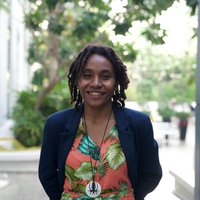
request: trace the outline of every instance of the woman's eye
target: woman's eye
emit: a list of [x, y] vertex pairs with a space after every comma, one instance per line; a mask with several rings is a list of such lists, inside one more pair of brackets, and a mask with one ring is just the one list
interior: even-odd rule
[[107, 74], [103, 74], [105, 75], [102, 75], [102, 77], [104, 80], [108, 80], [110, 77], [111, 76]]
[[91, 78], [91, 74], [83, 74], [82, 76], [84, 77], [82, 78], [89, 79]]

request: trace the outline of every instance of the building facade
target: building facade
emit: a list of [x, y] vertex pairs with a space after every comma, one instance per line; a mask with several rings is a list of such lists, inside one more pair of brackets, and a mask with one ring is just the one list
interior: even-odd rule
[[25, 5], [26, 1], [24, 0], [9, 0], [8, 3], [7, 9], [0, 9], [0, 70], [0, 128], [10, 116], [12, 112], [12, 109], [15, 104], [18, 92], [28, 87], [30, 79], [29, 72], [29, 67], [26, 60], [27, 60], [28, 38], [29, 38], [28, 31], [25, 29], [24, 18]]

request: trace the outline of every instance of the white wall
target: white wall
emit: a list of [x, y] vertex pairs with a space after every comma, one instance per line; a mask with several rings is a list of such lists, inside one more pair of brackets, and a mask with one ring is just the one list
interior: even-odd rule
[[29, 69], [28, 65], [26, 61], [27, 54], [28, 38], [28, 33], [25, 29], [24, 20], [24, 7], [26, 0], [9, 0], [9, 11], [7, 12], [0, 10], [0, 28], [1, 26], [0, 35], [0, 93], [0, 126], [2, 125], [12, 112], [12, 109], [16, 102], [17, 92], [22, 90], [26, 88], [29, 84], [30, 78], [29, 73]]
[[1, 10], [0, 11], [0, 28], [1, 26], [0, 35], [0, 125], [3, 123], [7, 116], [8, 108], [8, 104], [7, 106], [8, 100], [8, 73], [7, 69], [8, 65], [8, 43], [9, 39], [8, 24], [8, 16], [5, 11]]

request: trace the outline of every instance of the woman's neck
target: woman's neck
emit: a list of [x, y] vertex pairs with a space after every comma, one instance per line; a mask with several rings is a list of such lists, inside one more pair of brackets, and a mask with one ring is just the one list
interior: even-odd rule
[[110, 114], [112, 110], [112, 103], [111, 103], [107, 105], [102, 108], [102, 107], [97, 108], [86, 106], [88, 105], [84, 105], [84, 115], [86, 119], [87, 120], [91, 122], [96, 123], [100, 122], [101, 120], [105, 121], [103, 120], [107, 119]]

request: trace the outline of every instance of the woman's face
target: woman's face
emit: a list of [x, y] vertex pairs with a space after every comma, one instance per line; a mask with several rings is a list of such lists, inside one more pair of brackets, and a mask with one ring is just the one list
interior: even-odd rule
[[86, 106], [94, 107], [94, 108], [106, 106], [106, 105], [111, 103], [111, 98], [113, 95], [116, 85], [115, 75], [113, 67], [111, 63], [108, 59], [101, 55], [97, 54], [92, 54], [89, 58], [84, 67], [78, 79], [78, 86], [80, 90], [80, 93], [83, 99]]

